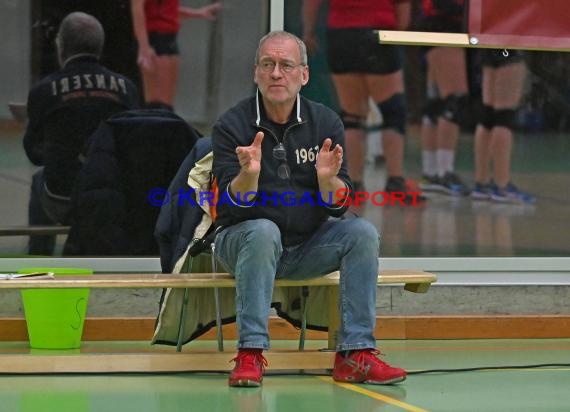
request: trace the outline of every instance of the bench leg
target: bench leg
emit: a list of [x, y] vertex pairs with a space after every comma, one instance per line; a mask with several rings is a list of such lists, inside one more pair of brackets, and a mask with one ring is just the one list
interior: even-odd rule
[[186, 320], [188, 303], [189, 288], [184, 289], [184, 294], [183, 298], [178, 331], [177, 346], [176, 348], [177, 352], [181, 352], [184, 337], [185, 321]]
[[[222, 327], [221, 310], [219, 292], [219, 288], [214, 288], [215, 309], [216, 313], [216, 333], [219, 353], [224, 351], [223, 343], [223, 334]], [[217, 263], [215, 257], [215, 245], [212, 241], [211, 245], [211, 256], [212, 272], [215, 273], [217, 272]]]
[[[185, 329], [185, 324], [187, 313], [187, 308], [189, 293], [189, 289], [185, 289], [183, 297], [182, 305], [180, 313], [180, 317], [177, 338], [177, 344], [176, 348], [177, 352], [181, 352], [183, 344], [183, 340]], [[184, 263], [181, 272], [183, 273], [187, 273], [191, 272], [193, 263], [193, 259], [189, 256]]]
[[338, 284], [333, 286], [328, 286], [328, 310], [329, 314], [328, 337], [328, 350], [336, 350], [338, 334], [338, 332], [340, 325], [339, 300], [339, 288]]
[[218, 346], [218, 351], [222, 353], [224, 349], [223, 344], [223, 340], [222, 325], [220, 305], [219, 288], [214, 288], [215, 309], [216, 311], [216, 334]]
[[299, 343], [299, 351], [303, 351], [304, 349], [305, 340], [307, 324], [306, 320], [307, 316], [307, 304], [306, 304], [308, 293], [308, 286], [301, 286], [301, 312], [302, 316], [301, 323], [301, 327]]

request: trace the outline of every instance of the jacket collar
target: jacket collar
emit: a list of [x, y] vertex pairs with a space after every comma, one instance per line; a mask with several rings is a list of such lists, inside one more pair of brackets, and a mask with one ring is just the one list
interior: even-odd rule
[[[257, 127], [259, 127], [261, 122], [261, 112], [260, 107], [259, 96], [260, 94], [259, 89], [256, 89], [255, 104], [256, 102], [256, 119], [255, 123]], [[296, 113], [297, 121], [298, 123], [302, 123], [302, 119], [300, 113], [300, 96], [298, 92], [296, 100]]]
[[96, 55], [87, 53], [79, 53], [81, 54], [76, 54], [71, 56], [64, 61], [62, 65], [62, 67], [67, 67], [68, 65], [72, 65], [76, 63], [88, 61], [86, 62], [96, 62], [100, 59]]

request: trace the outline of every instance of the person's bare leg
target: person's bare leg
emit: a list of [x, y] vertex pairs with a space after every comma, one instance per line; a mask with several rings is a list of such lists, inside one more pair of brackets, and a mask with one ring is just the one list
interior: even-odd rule
[[[494, 104], [495, 111], [507, 109], [515, 109], [519, 104], [522, 94], [526, 69], [523, 62], [520, 62], [501, 67], [495, 70], [494, 89]], [[513, 134], [511, 128], [500, 126], [493, 127], [491, 142], [491, 150], [493, 158], [493, 171], [496, 184], [501, 188], [506, 186], [510, 180], [511, 156], [513, 144]]]
[[[465, 55], [464, 49], [458, 48], [437, 47], [430, 50], [427, 55], [427, 60], [433, 74], [433, 78], [443, 101], [450, 96], [464, 96], [468, 94], [468, 88]], [[460, 128], [457, 122], [451, 121], [440, 115], [437, 125], [437, 134], [438, 162], [440, 167], [439, 174], [441, 177], [447, 172], [453, 172], [454, 166], [455, 154]]]
[[437, 144], [437, 129], [435, 125], [431, 123], [431, 120], [427, 119], [422, 119], [420, 134], [422, 149], [422, 173], [426, 176], [437, 176], [437, 162], [436, 158]]
[[349, 174], [354, 182], [362, 183], [363, 181], [366, 145], [365, 138], [365, 133], [363, 129], [350, 128], [346, 130], [345, 135], [346, 148]]
[[[366, 82], [368, 91], [370, 95], [377, 104], [384, 102], [396, 95], [404, 93], [403, 72], [400, 70], [393, 73], [382, 75], [366, 75]], [[389, 177], [399, 177], [403, 176], [404, 137], [397, 129], [383, 129], [382, 142], [384, 153], [387, 173]], [[405, 118], [406, 113], [399, 114]], [[382, 113], [384, 121], [386, 114]], [[405, 111], [405, 106], [401, 109]]]
[[368, 104], [368, 94], [366, 90], [363, 76], [358, 74], [336, 74], [332, 76], [335, 86], [341, 108], [347, 117], [344, 121], [345, 125], [345, 136], [346, 152], [349, 174], [352, 180], [356, 183], [362, 183], [364, 168], [366, 148], [366, 139], [364, 127], [369, 108]]
[[162, 55], [156, 57], [154, 66], [152, 70], [142, 70], [145, 102], [158, 102], [173, 107], [177, 83], [180, 58], [176, 55]]
[[[434, 113], [430, 113], [429, 108], [428, 111], [423, 114], [420, 131], [420, 137], [422, 149], [422, 174], [428, 178], [436, 176], [438, 172], [437, 167], [437, 160], [436, 156], [437, 146], [437, 120]], [[428, 105], [432, 102], [436, 102], [436, 99], [439, 99], [439, 92], [433, 78], [433, 74], [431, 68], [428, 67], [426, 90], [426, 96]]]
[[402, 177], [404, 173], [403, 170], [404, 146], [404, 139], [403, 135], [393, 130], [388, 129], [383, 132], [382, 139], [383, 150], [385, 154], [386, 169], [388, 177]]
[[474, 142], [475, 158], [475, 182], [481, 184], [488, 184], [490, 180], [489, 168], [490, 160], [490, 152], [491, 132], [480, 125], [478, 125], [475, 132]]
[[513, 143], [513, 134], [511, 129], [503, 127], [495, 127], [492, 132], [491, 149], [493, 157], [493, 172], [495, 184], [501, 188], [505, 188], [510, 181], [510, 173], [511, 155]]
[[[475, 182], [482, 184], [487, 184], [490, 180], [489, 168], [491, 159], [491, 130], [487, 129], [480, 124], [478, 124], [475, 133], [475, 144], [474, 148], [475, 152]], [[492, 107], [494, 99], [494, 70], [485, 66], [483, 69], [482, 88], [482, 101], [485, 106], [490, 106]]]

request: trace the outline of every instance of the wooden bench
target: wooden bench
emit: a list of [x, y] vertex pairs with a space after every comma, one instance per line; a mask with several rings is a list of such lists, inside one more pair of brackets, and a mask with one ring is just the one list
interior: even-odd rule
[[[147, 353], [138, 353], [121, 354], [111, 353], [97, 359], [89, 359], [82, 363], [83, 355], [66, 355], [63, 361], [59, 355], [42, 356], [44, 363], [35, 362], [24, 355], [10, 355], [19, 357], [6, 365], [2, 356], [0, 356], [0, 373], [7, 368], [16, 368], [20, 371], [101, 372], [171, 371], [192, 370], [226, 370], [230, 368], [227, 352], [208, 352], [177, 353], [182, 358], [172, 359], [173, 353], [162, 350], [155, 350]], [[96, 288], [212, 288], [235, 288], [235, 281], [228, 273], [194, 273], [192, 274], [101, 274], [77, 276], [68, 275], [51, 279], [16, 279], [0, 281], [0, 289], [37, 289]], [[274, 283], [276, 287], [324, 286], [329, 288], [329, 318], [328, 351], [269, 351], [267, 357], [274, 369], [322, 369], [330, 367], [336, 344], [336, 332], [339, 327], [338, 300], [339, 273], [335, 272], [326, 276], [305, 280], [295, 280], [279, 279]], [[378, 285], [403, 285], [406, 290], [418, 293], [425, 293], [436, 280], [435, 274], [419, 271], [397, 270], [385, 270], [378, 275]], [[179, 338], [177, 352], [181, 351], [181, 343]], [[220, 323], [217, 329], [221, 330]], [[181, 329], [178, 337], [182, 335]]]

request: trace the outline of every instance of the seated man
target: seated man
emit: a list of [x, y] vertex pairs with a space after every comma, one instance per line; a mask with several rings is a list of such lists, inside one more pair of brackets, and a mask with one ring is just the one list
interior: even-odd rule
[[[29, 225], [65, 224], [69, 208], [70, 194], [77, 174], [81, 167], [81, 156], [84, 152], [87, 139], [95, 130], [101, 121], [118, 112], [139, 107], [139, 97], [135, 86], [130, 80], [105, 68], [98, 63], [104, 45], [104, 31], [99, 21], [92, 16], [81, 12], [74, 12], [65, 17], [60, 26], [56, 40], [59, 60], [62, 68], [44, 79], [30, 91], [27, 104], [29, 121], [23, 142], [26, 153], [32, 163], [44, 167], [33, 176], [29, 209]], [[52, 255], [55, 242], [54, 236], [30, 237], [29, 254]]]
[[260, 40], [255, 60], [254, 79], [258, 87], [256, 95], [241, 102], [221, 116], [214, 127], [212, 137], [214, 158], [213, 169], [219, 188], [216, 224], [223, 228], [215, 239], [215, 256], [236, 279], [237, 326], [239, 337], [236, 365], [229, 378], [229, 386], [260, 386], [266, 361], [261, 351], [269, 349], [268, 318], [275, 278], [300, 279], [324, 275], [340, 268], [340, 327], [333, 376], [336, 381], [387, 384], [403, 381], [407, 372], [390, 366], [378, 359], [374, 334], [376, 314], [375, 308], [379, 245], [378, 234], [374, 226], [363, 218], [339, 219], [348, 208], [342, 193], [353, 188], [343, 159], [344, 147], [344, 132], [341, 120], [331, 109], [300, 97], [299, 91], [309, 80], [306, 47], [300, 39], [288, 32], [271, 32]]

